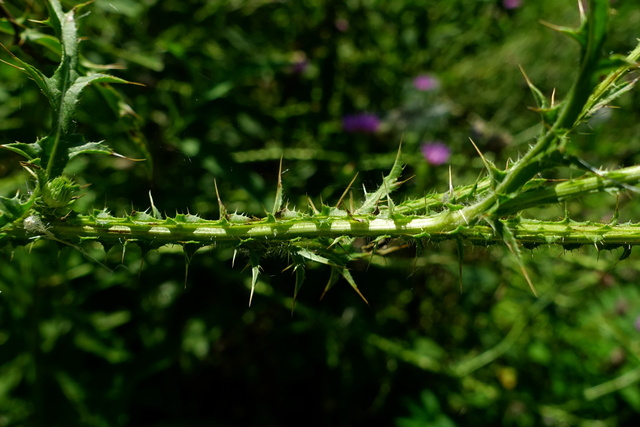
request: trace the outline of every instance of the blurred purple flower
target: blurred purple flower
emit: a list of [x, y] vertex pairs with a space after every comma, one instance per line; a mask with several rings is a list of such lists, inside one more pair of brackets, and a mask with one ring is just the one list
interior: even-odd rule
[[335, 26], [338, 31], [342, 32], [346, 32], [349, 28], [349, 21], [345, 19], [341, 18], [340, 18], [335, 21]]
[[297, 61], [292, 64], [290, 69], [291, 73], [296, 74], [302, 74], [307, 69], [309, 65], [309, 61], [306, 59], [302, 59]]
[[287, 69], [291, 74], [295, 74], [299, 75], [304, 73], [308, 68], [310, 64], [308, 57], [304, 51], [295, 51], [291, 53], [291, 59]]
[[503, 7], [506, 9], [510, 9], [508, 10], [519, 8], [522, 4], [522, 0], [503, 0]]
[[356, 114], [344, 116], [342, 122], [344, 131], [352, 133], [375, 133], [378, 129], [380, 125], [380, 119], [374, 114], [363, 113], [361, 114]]
[[421, 145], [421, 150], [423, 155], [428, 163], [437, 166], [446, 163], [451, 155], [451, 151], [449, 147], [443, 143], [438, 141], [433, 142], [427, 142]]
[[635, 324], [634, 325], [636, 330], [639, 331], [640, 331], [640, 316], [638, 316], [635, 321]]
[[439, 80], [433, 76], [427, 74], [423, 74], [418, 76], [413, 79], [413, 85], [417, 90], [422, 91], [428, 91], [436, 89], [439, 87]]

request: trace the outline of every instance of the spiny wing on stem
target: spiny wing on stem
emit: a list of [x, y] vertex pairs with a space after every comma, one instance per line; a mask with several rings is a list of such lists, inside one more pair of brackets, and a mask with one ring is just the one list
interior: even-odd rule
[[355, 214], [368, 214], [374, 212], [378, 206], [379, 202], [385, 198], [399, 186], [398, 180], [401, 175], [403, 169], [403, 165], [401, 161], [401, 145], [398, 150], [396, 158], [389, 174], [383, 178], [383, 181], [379, 188], [374, 192], [366, 195], [366, 198], [362, 205], [356, 210]]

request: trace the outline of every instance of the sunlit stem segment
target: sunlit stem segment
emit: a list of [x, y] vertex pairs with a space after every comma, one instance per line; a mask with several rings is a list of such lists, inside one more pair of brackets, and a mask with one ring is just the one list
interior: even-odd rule
[[[161, 221], [150, 223], [126, 221], [116, 218], [98, 223], [90, 218], [80, 218], [72, 224], [64, 223], [50, 224], [44, 237], [52, 236], [63, 241], [96, 240], [104, 244], [113, 244], [136, 241], [155, 246], [191, 243], [204, 245], [249, 243], [268, 244], [279, 244], [283, 242], [298, 242], [300, 238], [357, 236], [374, 238], [383, 235], [408, 238], [425, 238], [432, 241], [438, 241], [461, 238], [479, 244], [487, 244], [503, 241], [488, 225], [474, 225], [447, 231], [447, 223], [459, 221], [456, 213], [447, 212], [433, 216], [402, 221], [378, 218], [370, 220], [363, 218], [337, 219], [321, 218], [266, 223], [262, 221], [240, 225], [220, 224], [218, 220], [178, 225]], [[519, 242], [526, 245], [550, 244], [591, 245], [602, 247], [640, 244], [640, 225], [616, 225], [593, 223], [580, 223], [569, 221], [543, 221], [519, 219], [505, 222]]]

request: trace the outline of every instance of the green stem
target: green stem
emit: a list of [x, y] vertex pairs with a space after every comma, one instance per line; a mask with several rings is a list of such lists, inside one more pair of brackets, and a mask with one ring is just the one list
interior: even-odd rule
[[[581, 197], [589, 194], [601, 192], [614, 188], [620, 188], [624, 185], [640, 183], [640, 166], [632, 166], [612, 171], [602, 171], [600, 176], [595, 176], [573, 179], [558, 183], [554, 181], [542, 179], [535, 181], [528, 181], [532, 188], [526, 188], [519, 194], [513, 198], [505, 201], [495, 210], [495, 214], [500, 217], [515, 214], [529, 208], [550, 204], [558, 203], [572, 198]], [[465, 202], [489, 190], [491, 181], [487, 178], [474, 185], [459, 187], [450, 192], [429, 195], [419, 199], [407, 201], [395, 207], [394, 212], [399, 214], [408, 215], [418, 212], [428, 212], [446, 208], [448, 203], [456, 204]]]
[[[184, 216], [166, 220], [134, 217], [117, 218], [106, 215], [86, 216], [82, 215], [62, 221], [51, 222], [45, 236], [70, 241], [89, 239], [108, 244], [129, 240], [155, 245], [189, 243], [207, 245], [227, 242], [236, 243], [250, 239], [261, 243], [271, 241], [294, 241], [299, 238], [357, 236], [374, 238], [385, 235], [443, 240], [462, 237], [483, 244], [502, 240], [489, 226], [470, 223], [471, 215], [480, 216], [493, 205], [491, 196], [469, 207], [424, 215], [414, 215], [410, 213], [425, 205], [442, 207], [446, 204], [441, 201], [451, 198], [451, 193], [431, 195], [428, 200], [413, 201], [396, 207], [393, 216], [384, 211], [379, 215], [304, 215], [291, 219], [275, 219], [251, 220], [241, 223], [233, 223], [226, 220], [210, 221]], [[627, 224], [623, 225], [529, 220], [518, 219], [507, 222], [517, 239], [524, 244], [564, 243], [569, 244], [627, 245], [640, 243], [640, 225]], [[637, 183], [640, 179], [640, 166], [634, 166], [596, 176], [572, 180], [545, 187], [546, 181], [541, 180], [539, 184], [504, 203], [496, 212], [502, 216], [518, 212], [530, 207], [551, 204], [628, 184]], [[477, 190], [486, 188], [486, 181], [475, 186], [458, 188], [452, 192], [462, 198], [469, 197]], [[15, 238], [28, 237], [22, 228], [6, 228], [4, 232]]]
[[631, 385], [640, 381], [640, 367], [637, 367], [612, 380], [587, 389], [584, 392], [585, 398], [590, 401], [597, 399], [603, 396], [623, 389]]
[[[586, 38], [582, 47], [582, 55], [579, 73], [567, 97], [566, 102], [554, 126], [557, 132], [567, 131], [574, 128], [579, 117], [596, 84], [596, 78], [599, 71], [599, 64], [602, 54], [602, 46], [606, 37], [609, 11], [608, 6], [609, 0], [590, 0], [589, 5], [589, 16], [586, 22]], [[581, 28], [577, 36], [583, 36]]]
[[[227, 243], [232, 244], [278, 245], [283, 242], [304, 245], [300, 238], [378, 237], [385, 236], [412, 238], [426, 238], [435, 241], [463, 238], [478, 244], [488, 244], [503, 241], [490, 226], [476, 224], [450, 230], [450, 224], [460, 221], [460, 212], [445, 212], [433, 216], [399, 220], [362, 216], [350, 218], [314, 218], [269, 222], [263, 220], [240, 225], [217, 221], [201, 221], [185, 224], [177, 224], [172, 220], [166, 220], [150, 222], [136, 221], [126, 218], [95, 219], [90, 217], [79, 217], [72, 221], [58, 221], [51, 223], [43, 237], [65, 241], [96, 240], [106, 245], [133, 241], [155, 246], [170, 244], [198, 244], [203, 246]], [[555, 243], [566, 245], [594, 245], [598, 248], [640, 244], [640, 224], [611, 225], [602, 223], [563, 221], [543, 221], [518, 219], [505, 222], [518, 242], [527, 245], [534, 245]], [[28, 237], [22, 229], [4, 231], [16, 238]]]
[[508, 333], [502, 341], [495, 346], [470, 360], [466, 360], [452, 367], [451, 372], [458, 377], [466, 377], [475, 371], [489, 364], [507, 352], [517, 341], [527, 327], [530, 321], [534, 318], [548, 306], [552, 301], [548, 296], [538, 299], [530, 308], [526, 314], [516, 320]]
[[640, 166], [633, 166], [609, 172], [602, 172], [602, 176], [596, 176], [585, 178], [571, 180], [557, 184], [547, 188], [537, 188], [523, 192], [516, 197], [501, 204], [496, 211], [496, 215], [503, 216], [516, 213], [528, 208], [561, 202], [572, 198], [579, 197], [593, 193], [602, 192], [607, 189], [620, 187], [620, 184], [637, 184], [640, 180]]

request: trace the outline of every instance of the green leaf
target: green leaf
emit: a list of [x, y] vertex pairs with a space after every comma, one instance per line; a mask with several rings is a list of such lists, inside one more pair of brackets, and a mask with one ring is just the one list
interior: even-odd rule
[[[77, 144], [77, 138], [70, 135], [73, 124], [72, 120], [82, 93], [87, 86], [93, 83], [130, 83], [125, 80], [110, 75], [99, 73], [81, 76], [78, 67], [79, 56], [78, 49], [79, 43], [74, 15], [76, 10], [84, 5], [79, 5], [67, 13], [63, 11], [59, 0], [50, 0], [48, 4], [50, 15], [46, 23], [52, 27], [60, 42], [61, 54], [60, 64], [50, 78], [46, 76], [36, 68], [18, 58], [3, 45], [3, 47], [18, 65], [13, 65], [34, 80], [48, 100], [52, 107], [52, 128], [50, 134], [39, 141], [42, 152], [37, 155], [42, 157], [42, 164], [46, 171], [47, 179], [54, 178], [62, 173], [70, 157], [67, 149]], [[16, 152], [30, 159], [34, 158], [35, 150], [25, 151], [23, 146], [14, 146]], [[99, 152], [105, 151], [100, 147]]]
[[26, 214], [32, 205], [32, 201], [29, 200], [25, 202], [17, 194], [12, 198], [8, 198], [0, 195], [0, 227], [1, 227], [22, 217]]
[[72, 147], [68, 149], [69, 160], [81, 154], [102, 154], [113, 155], [114, 151], [109, 147], [100, 142], [89, 142], [84, 144]]
[[337, 265], [327, 258], [311, 251], [303, 248], [297, 248], [296, 253], [305, 258], [322, 264], [337, 267], [339, 266]]
[[344, 261], [341, 260], [333, 253], [328, 252], [323, 254], [323, 256], [305, 249], [300, 248], [296, 251], [299, 255], [310, 260], [318, 262], [332, 267], [332, 271], [330, 279], [321, 297], [321, 300], [326, 293], [335, 283], [338, 277], [336, 273], [342, 275], [361, 298], [365, 303], [369, 304], [366, 298], [363, 296], [349, 271], [344, 264]]
[[1, 148], [11, 151], [29, 160], [33, 160], [40, 157], [42, 153], [42, 148], [38, 142], [34, 143], [25, 143], [17, 142], [13, 143], [0, 145], [0, 149]]
[[164, 219], [161, 213], [156, 207], [150, 190], [149, 192], [149, 196], [151, 208], [151, 211], [154, 219], [160, 220]]
[[188, 280], [189, 268], [194, 255], [201, 247], [200, 245], [192, 244], [183, 244], [182, 247], [185, 259], [184, 285], [186, 290]]
[[14, 35], [14, 28], [13, 26], [8, 20], [4, 19], [0, 19], [0, 32], [6, 34], [10, 35]]
[[60, 67], [49, 81], [56, 85], [55, 90], [51, 92], [61, 95], [60, 105], [54, 105], [54, 115], [57, 115], [54, 129], [61, 134], [67, 134], [70, 130], [72, 122], [82, 91], [88, 86], [93, 83], [119, 83], [126, 84], [130, 82], [116, 77], [101, 73], [84, 76], [77, 76], [76, 70], [66, 70], [67, 76], [63, 76], [57, 75], [60, 70]]
[[33, 43], [44, 47], [49, 54], [50, 57], [55, 58], [59, 58], [61, 54], [61, 48], [60, 41], [55, 37], [51, 35], [40, 32], [33, 29], [25, 29], [21, 36], [26, 40]]
[[327, 292], [336, 282], [339, 277], [338, 270], [345, 267], [338, 266], [333, 263], [327, 258], [319, 255], [314, 252], [308, 250], [304, 248], [295, 248], [295, 254], [299, 256], [307, 259], [313, 261], [326, 265], [331, 266], [331, 275], [327, 284], [320, 298], [322, 300]]
[[19, 64], [18, 66], [12, 64], [3, 60], [0, 60], [4, 63], [13, 67], [21, 71], [33, 80], [38, 86], [45, 95], [50, 100], [52, 99], [49, 92], [49, 87], [47, 81], [47, 77], [36, 68], [27, 63], [23, 61], [12, 53], [5, 45], [0, 43], [0, 46], [10, 55], [13, 60]]
[[533, 294], [537, 296], [536, 290], [527, 272], [517, 240], [509, 227], [509, 224], [505, 221], [499, 220], [494, 223], [490, 223], [494, 229], [502, 238], [505, 244], [514, 256], [517, 263]]
[[295, 262], [294, 266], [295, 278], [295, 284], [292, 305], [292, 314], [295, 307], [295, 303], [299, 292], [305, 279], [305, 265], [304, 261], [301, 257], [297, 255], [293, 255], [294, 262]]
[[340, 268], [339, 272], [362, 299], [368, 306], [369, 304], [367, 300], [360, 291], [355, 281], [347, 268]]
[[337, 267], [332, 267], [331, 270], [330, 276], [326, 286], [320, 298], [320, 300], [322, 300], [330, 288], [334, 287], [333, 286], [337, 281], [339, 277], [339, 268]]
[[585, 18], [581, 9], [581, 17], [583, 21], [578, 32], [579, 36], [577, 39], [581, 45], [581, 52], [580, 71], [576, 80], [566, 99], [556, 124], [559, 129], [571, 129], [576, 126], [582, 110], [597, 83], [597, 79], [600, 75], [599, 66], [602, 55], [602, 48], [606, 35], [609, 11], [608, 0], [591, 0], [589, 4], [588, 17]]
[[617, 68], [612, 70], [595, 88], [585, 104], [577, 120], [579, 122], [586, 120], [602, 108], [607, 106], [613, 101], [636, 86], [637, 79], [620, 82], [621, 78], [627, 75], [631, 69], [637, 68], [635, 64], [640, 58], [640, 42], [633, 51], [627, 56], [622, 59], [615, 55], [609, 58], [609, 61], [605, 60], [606, 64], [600, 63], [600, 68], [604, 67], [615, 66], [617, 63]]
[[114, 89], [114, 87], [107, 83], [102, 83], [93, 86], [103, 98], [120, 122], [125, 124], [128, 137], [133, 144], [136, 151], [136, 156], [145, 159], [144, 165], [147, 171], [149, 177], [151, 177], [153, 170], [153, 159], [148, 148], [148, 143], [144, 134], [141, 130], [141, 119], [127, 103], [124, 99], [120, 92]]
[[550, 105], [547, 99], [543, 93], [533, 84], [524, 70], [524, 69], [521, 65], [520, 70], [524, 77], [527, 84], [533, 95], [537, 105], [538, 109], [547, 109]]

